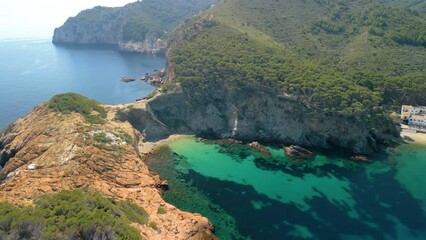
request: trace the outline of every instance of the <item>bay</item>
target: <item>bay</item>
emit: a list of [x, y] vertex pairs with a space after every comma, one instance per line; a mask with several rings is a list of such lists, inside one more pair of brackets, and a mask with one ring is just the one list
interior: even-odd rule
[[200, 213], [210, 219], [215, 226], [216, 234], [222, 239], [369, 239], [426, 239], [426, 198], [424, 173], [426, 169], [426, 146], [412, 143], [400, 145], [396, 151], [386, 152], [370, 157], [372, 163], [360, 163], [350, 160], [349, 154], [335, 150], [317, 150], [314, 158], [305, 160], [290, 159], [286, 157], [281, 147], [268, 146], [269, 154], [265, 154], [242, 144], [231, 143], [221, 140], [206, 140], [192, 137], [188, 137], [170, 143], [156, 150], [147, 161], [150, 168], [158, 173], [169, 182], [169, 190], [164, 193], [165, 200], [183, 210]]
[[125, 54], [117, 52], [114, 48], [105, 46], [95, 47], [70, 47], [53, 45], [49, 39], [0, 39], [0, 129], [32, 110], [33, 107], [46, 101], [54, 95], [59, 93], [74, 92], [78, 93], [106, 104], [119, 104], [131, 102], [152, 92], [154, 87], [140, 80], [129, 83], [124, 83], [119, 80], [125, 76], [139, 78], [147, 72], [163, 68], [165, 63], [165, 57], [160, 55]]

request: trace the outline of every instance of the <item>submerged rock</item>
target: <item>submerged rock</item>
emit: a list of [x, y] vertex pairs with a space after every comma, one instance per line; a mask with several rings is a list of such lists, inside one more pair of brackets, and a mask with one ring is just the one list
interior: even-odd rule
[[288, 146], [284, 147], [284, 151], [287, 156], [291, 158], [310, 158], [314, 156], [314, 153], [306, 149], [296, 145], [290, 145], [292, 146]]
[[400, 155], [399, 151], [394, 147], [388, 147], [387, 150], [392, 153], [396, 155]]
[[363, 155], [355, 155], [350, 158], [350, 159], [354, 161], [365, 162], [369, 162], [369, 161], [368, 157], [367, 157]]
[[227, 143], [232, 144], [243, 144], [243, 142], [242, 141], [230, 138], [229, 138], [225, 140]]
[[249, 147], [253, 149], [257, 150], [264, 154], [266, 156], [270, 156], [271, 154], [267, 148], [259, 143], [255, 141], [253, 142], [248, 144]]

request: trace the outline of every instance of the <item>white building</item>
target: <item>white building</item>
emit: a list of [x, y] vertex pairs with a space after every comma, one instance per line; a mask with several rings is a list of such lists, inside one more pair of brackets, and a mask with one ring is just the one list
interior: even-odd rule
[[[401, 118], [404, 119], [406, 118], [404, 118], [407, 114], [414, 115], [422, 115], [426, 114], [426, 106], [416, 106], [406, 105], [402, 105], [401, 112]], [[405, 112], [405, 116], [404, 114]]]
[[401, 119], [406, 120], [408, 124], [408, 125], [416, 127], [425, 128], [426, 128], [426, 107], [424, 106], [419, 106], [403, 105], [401, 109]]

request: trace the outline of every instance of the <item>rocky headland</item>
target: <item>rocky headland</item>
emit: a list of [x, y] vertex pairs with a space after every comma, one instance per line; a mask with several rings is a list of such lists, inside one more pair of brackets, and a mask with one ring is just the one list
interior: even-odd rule
[[165, 202], [161, 196], [162, 192], [167, 186], [167, 182], [163, 181], [157, 174], [150, 172], [144, 162], [145, 155], [139, 153], [138, 146], [143, 140], [143, 136], [127, 122], [114, 121], [115, 113], [119, 107], [105, 106], [107, 113], [104, 124], [90, 124], [82, 115], [75, 113], [63, 113], [51, 110], [47, 104], [42, 104], [25, 116], [6, 128], [0, 140], [0, 163], [3, 168], [0, 171], [0, 201], [12, 203], [16, 205], [32, 205], [33, 201], [44, 195], [57, 193], [62, 190], [85, 189], [92, 192], [97, 192], [107, 197], [113, 197], [119, 200], [130, 200], [148, 212], [150, 223], [155, 223], [155, 228], [147, 224], [133, 224], [132, 226], [139, 230], [143, 239], [204, 239], [213, 238], [211, 232], [213, 228], [209, 221], [200, 215], [184, 212]]
[[168, 34], [183, 20], [208, 8], [213, 4], [217, 2], [216, 0], [192, 0], [188, 1], [180, 0], [175, 1], [169, 0], [156, 1], [150, 0], [145, 0], [127, 4], [126, 6], [113, 8], [99, 6], [92, 9], [84, 10], [74, 17], [70, 17], [62, 26], [55, 29], [52, 42], [56, 44], [87, 45], [111, 45], [116, 47], [121, 51], [125, 52], [148, 53], [160, 53], [165, 51], [167, 44]]

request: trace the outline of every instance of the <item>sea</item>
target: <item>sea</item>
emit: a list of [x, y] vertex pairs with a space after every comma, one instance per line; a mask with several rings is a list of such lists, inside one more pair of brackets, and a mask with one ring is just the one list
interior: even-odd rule
[[[169, 182], [169, 188], [164, 194], [165, 200], [183, 210], [201, 214], [209, 218], [215, 227], [215, 234], [222, 239], [284, 240], [289, 239], [359, 240], [426, 239], [426, 146], [411, 142], [400, 144], [394, 149], [385, 149], [371, 158], [369, 163], [351, 161], [348, 153], [336, 149], [328, 150], [314, 149], [315, 156], [309, 159], [289, 159], [280, 145], [266, 144], [268, 152], [261, 152], [244, 144], [219, 140], [208, 140], [195, 137], [185, 137], [158, 148], [146, 161], [149, 167]], [[30, 111], [35, 106], [59, 93], [76, 92], [107, 104], [121, 104], [131, 102], [150, 93], [154, 88], [141, 80], [125, 84], [119, 80], [124, 76], [138, 77], [164, 66], [166, 57], [158, 55], [122, 54], [109, 47], [96, 48], [55, 46], [47, 39], [9, 39], [0, 41], [0, 129]]]
[[50, 39], [0, 39], [0, 129], [31, 111], [36, 105], [43, 103], [55, 95], [60, 93], [75, 92], [106, 104], [118, 104], [129, 103], [152, 92], [154, 87], [140, 80], [134, 82], [126, 83], [120, 81], [122, 77], [134, 77], [138, 79], [145, 74], [164, 67], [165, 63], [165, 56], [161, 55], [120, 53], [110, 46], [90, 47], [81, 47], [61, 46], [52, 44]]
[[393, 149], [389, 149], [370, 157], [370, 163], [352, 161], [349, 153], [335, 149], [331, 150], [315, 149], [315, 156], [309, 159], [290, 159], [284, 153], [282, 146], [276, 145], [267, 145], [268, 152], [264, 153], [249, 147], [245, 144], [232, 143], [222, 140], [207, 140], [194, 137], [188, 137], [172, 142], [157, 149], [147, 162], [149, 167], [169, 182], [169, 188], [164, 195], [166, 201], [183, 210], [201, 214], [211, 220], [215, 227], [215, 234], [222, 239], [284, 240], [288, 239], [361, 240], [367, 239], [376, 240], [397, 240], [426, 239], [426, 146], [414, 143], [404, 143]]

